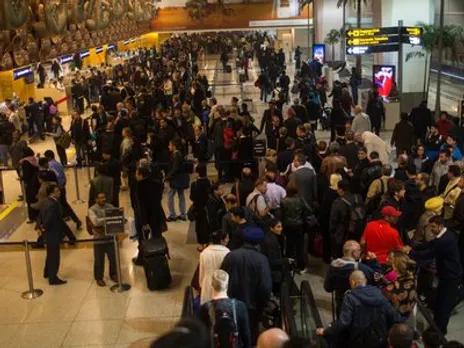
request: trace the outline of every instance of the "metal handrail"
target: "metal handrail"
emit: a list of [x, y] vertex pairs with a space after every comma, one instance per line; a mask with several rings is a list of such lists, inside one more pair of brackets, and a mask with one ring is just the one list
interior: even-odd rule
[[280, 293], [280, 300], [281, 314], [282, 328], [290, 337], [294, 337], [297, 333], [296, 325], [291, 304], [290, 292], [290, 288], [288, 282], [283, 282], [281, 286]]
[[309, 294], [310, 290], [308, 281], [303, 281], [300, 286], [301, 290], [300, 311], [301, 321], [301, 325], [303, 337], [307, 338], [311, 338], [311, 331], [309, 321], [311, 320], [310, 317], [311, 316], [309, 312], [310, 308], [309, 299]]
[[[304, 300], [309, 304], [309, 308], [313, 317], [316, 328], [322, 328], [323, 324], [320, 315], [310, 284], [306, 281], [301, 283], [302, 291], [302, 298], [303, 296], [307, 299]], [[327, 348], [328, 344], [326, 340], [323, 336], [319, 336], [314, 333], [316, 342], [317, 342], [317, 347], [322, 348]], [[304, 286], [304, 291], [302, 290]]]
[[[432, 317], [432, 316], [428, 310], [421, 302], [417, 302], [417, 309], [425, 319], [427, 323], [438, 335], [440, 339], [441, 344], [443, 345], [447, 343], [447, 340], [445, 336], [435, 322]], [[417, 333], [420, 335], [423, 333], [419, 332]]]
[[189, 286], [188, 285], [185, 289], [184, 294], [181, 318], [193, 317], [194, 315], [193, 300], [194, 302], [193, 291], [193, 287]]

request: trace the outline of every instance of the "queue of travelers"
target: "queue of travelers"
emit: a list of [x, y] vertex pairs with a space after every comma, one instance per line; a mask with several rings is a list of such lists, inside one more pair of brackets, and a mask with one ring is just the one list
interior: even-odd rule
[[[366, 111], [357, 105], [348, 84], [336, 83], [329, 96], [332, 100], [331, 112], [327, 116], [327, 84], [321, 75], [320, 63], [315, 59], [298, 69], [293, 92], [299, 95], [290, 106], [290, 80], [283, 69], [282, 52], [275, 53], [266, 34], [253, 34], [251, 46], [237, 34], [174, 35], [162, 43], [159, 50], [141, 50], [109, 76], [96, 72], [102, 79], [101, 88], [94, 88], [100, 102], [91, 106], [91, 116], [83, 117], [81, 104], [73, 114], [69, 135], [76, 150], [77, 164], [94, 163], [96, 173], [90, 184], [87, 229], [96, 239], [104, 235], [104, 211], [119, 206], [119, 193], [127, 186], [134, 215], [139, 250], [132, 263], [137, 266], [146, 266], [142, 253], [144, 241], [161, 237], [170, 225], [187, 220], [194, 221], [199, 253], [199, 266], [192, 282], [198, 294], [198, 321], [209, 327], [206, 334], [217, 348], [231, 341], [242, 347], [297, 347], [296, 343], [279, 330], [262, 332], [262, 314], [280, 293], [281, 285], [292, 280], [289, 268], [300, 274], [310, 273], [305, 244], [328, 265], [324, 288], [334, 296], [333, 324], [316, 332], [337, 347], [406, 347], [395, 343], [399, 336], [409, 340], [418, 301], [432, 309], [437, 327], [445, 334], [452, 311], [462, 297], [464, 254], [464, 180], [459, 127], [444, 113], [435, 124], [425, 104], [402, 116], [389, 144], [378, 135], [386, 113], [376, 90], [370, 92]], [[83, 224], [66, 201], [66, 133], [59, 116], [54, 114], [46, 131], [33, 123], [32, 128], [39, 135], [51, 135], [57, 147], [37, 159], [31, 148], [21, 142], [18, 131], [5, 142], [25, 184], [25, 197], [31, 221], [36, 223], [40, 245], [45, 241], [47, 253], [44, 275], [51, 285], [66, 284], [59, 276], [60, 244], [65, 233], [72, 243], [76, 238], [64, 220], [69, 216], [81, 229]], [[198, 70], [199, 59], [212, 41], [219, 45], [221, 57], [229, 57], [233, 47], [246, 53], [247, 60], [257, 56], [261, 71], [258, 87], [268, 83], [280, 89], [265, 111], [258, 128], [245, 105], [239, 105], [237, 98], [232, 98], [230, 106], [220, 105], [214, 97], [209, 97], [209, 82]], [[106, 286], [104, 274], [105, 254], [109, 261], [109, 278], [116, 283], [114, 244], [94, 244], [94, 277], [99, 286]], [[253, 137], [261, 133], [267, 138], [267, 152], [260, 164], [253, 155]], [[330, 119], [331, 143], [317, 140], [315, 132], [324, 117]], [[4, 112], [0, 120], [0, 140], [11, 126]], [[208, 163], [213, 158], [218, 180], [213, 182], [208, 176]], [[399, 168], [392, 169], [390, 145], [396, 147]], [[167, 215], [162, 203], [165, 185], [168, 189]], [[201, 324], [187, 321], [178, 325], [190, 325], [202, 332]], [[30, 108], [34, 122], [42, 122], [34, 108]], [[433, 276], [438, 277], [438, 287], [433, 287]], [[184, 196], [189, 188], [191, 205]], [[267, 89], [261, 96], [267, 101]]]

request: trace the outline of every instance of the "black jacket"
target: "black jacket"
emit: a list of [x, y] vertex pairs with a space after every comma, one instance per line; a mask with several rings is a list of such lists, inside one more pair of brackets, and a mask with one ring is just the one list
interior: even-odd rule
[[281, 217], [282, 223], [285, 228], [303, 226], [305, 222], [305, 217], [309, 215], [310, 213], [309, 209], [300, 196], [294, 196], [292, 197], [287, 197], [283, 198], [280, 204], [281, 212]]
[[382, 268], [376, 260], [367, 264], [360, 262], [348, 260], [344, 260], [343, 257], [332, 261], [325, 278], [324, 285], [325, 292], [335, 292], [335, 299], [337, 307], [337, 313], [339, 312], [343, 299], [344, 294], [350, 289], [349, 278], [351, 274], [354, 270], [359, 270], [363, 272], [367, 278], [368, 284], [375, 285], [374, 273], [377, 272], [382, 273]]
[[460, 261], [460, 257], [458, 245], [458, 240], [456, 234], [452, 231], [446, 231], [440, 238], [436, 238], [426, 243], [420, 244], [414, 247], [410, 254], [413, 259], [420, 260], [429, 260], [435, 258], [438, 279], [453, 280], [461, 279], [463, 272]]
[[231, 216], [229, 212], [224, 215], [222, 219], [222, 230], [229, 235], [229, 242], [228, 247], [231, 251], [240, 248], [243, 244], [243, 237], [242, 233], [245, 228], [252, 227], [254, 228], [258, 226], [253, 221], [254, 217], [254, 213], [250, 209], [245, 207], [244, 209], [245, 213], [245, 218], [247, 222], [244, 224], [240, 225], [232, 221]]
[[342, 333], [346, 333], [346, 347], [354, 347], [354, 340], [360, 336], [367, 328], [371, 326], [371, 323], [379, 321], [376, 326], [381, 330], [382, 335], [386, 341], [389, 330], [395, 323], [401, 322], [401, 317], [399, 313], [390, 303], [379, 288], [371, 286], [359, 286], [346, 294], [344, 298], [341, 312], [337, 321], [325, 329], [324, 336], [331, 338], [338, 338]]
[[[337, 243], [342, 244], [345, 240], [346, 235], [348, 230], [348, 225], [350, 210], [349, 206], [343, 201], [341, 197], [339, 197], [333, 202], [329, 220], [329, 231], [330, 235], [334, 238]], [[353, 205], [355, 199], [355, 195], [349, 192], [344, 194], [344, 198]], [[360, 200], [362, 205], [362, 199], [358, 194], [358, 200]]]
[[137, 182], [136, 191], [136, 212], [140, 220], [139, 219], [141, 225], [149, 225], [154, 235], [158, 235], [167, 230], [165, 214], [161, 203], [163, 190], [163, 183], [154, 181], [150, 178], [145, 179]]
[[352, 143], [348, 143], [341, 147], [339, 153], [346, 158], [347, 162], [347, 167], [352, 170], [354, 170], [356, 166], [359, 162], [358, 155], [358, 146], [356, 142], [350, 142]]
[[269, 301], [272, 289], [272, 281], [271, 272], [267, 258], [259, 252], [257, 247], [246, 243], [245, 245], [238, 249], [232, 251], [226, 255], [220, 268], [229, 274], [229, 279], [228, 296], [243, 301], [246, 305], [248, 309], [257, 310], [258, 314], [264, 308]]
[[[247, 309], [245, 304], [241, 301], [235, 299], [235, 311], [238, 333], [238, 347], [243, 348], [250, 348], [252, 347], [249, 321]], [[213, 300], [202, 305], [200, 308], [198, 315], [201, 321], [205, 324], [208, 329], [211, 329], [212, 324], [210, 319], [209, 308], [212, 304], [217, 311], [218, 312], [227, 313], [232, 319], [234, 311], [232, 307], [232, 299], [229, 298], [225, 299]]]
[[295, 139], [296, 137], [296, 130], [299, 125], [301, 125], [301, 121], [298, 118], [294, 117], [290, 117], [292, 118], [288, 118], [284, 123], [284, 125], [287, 129], [287, 135], [292, 138]]
[[399, 151], [410, 151], [414, 141], [414, 132], [413, 125], [408, 121], [404, 121], [402, 120], [395, 125], [391, 140], [391, 145], [396, 146], [397, 150], [397, 154], [399, 154]]
[[180, 151], [173, 154], [169, 163], [169, 168], [166, 177], [169, 180], [171, 188], [180, 189], [186, 189], [189, 187], [189, 183], [190, 179], [189, 174], [185, 170], [185, 166], [184, 159]]
[[222, 198], [215, 196], [213, 192], [209, 197], [207, 202], [206, 207], [207, 214], [209, 227], [212, 232], [219, 230], [222, 226], [222, 219], [226, 212], [226, 209]]
[[71, 136], [75, 144], [86, 144], [90, 137], [90, 130], [88, 122], [82, 118], [80, 118], [76, 120], [73, 119], [71, 123], [70, 132], [71, 130]]
[[277, 238], [275, 234], [271, 232], [266, 232], [264, 236], [264, 240], [261, 244], [261, 252], [268, 258], [273, 283], [281, 283], [283, 280], [283, 271], [285, 259], [283, 258], [281, 248]]
[[208, 142], [207, 138], [205, 134], [201, 134], [198, 138], [195, 138], [195, 140], [193, 144], [193, 157], [197, 159], [201, 162], [209, 160], [208, 159]]
[[290, 176], [290, 180], [295, 180], [298, 191], [299, 196], [306, 202], [307, 206], [312, 207], [313, 203], [317, 201], [317, 179], [314, 171], [309, 168], [300, 168], [293, 172]]
[[64, 233], [65, 229], [61, 205], [59, 201], [49, 197], [44, 202], [40, 211], [37, 221], [37, 225], [41, 227], [45, 230], [45, 239], [47, 243], [59, 244], [62, 240]]
[[237, 185], [238, 187], [238, 192], [240, 204], [242, 207], [246, 206], [246, 200], [248, 196], [254, 189], [254, 184], [253, 180], [251, 178], [243, 180], [242, 180], [237, 184], [239, 185], [236, 184], [232, 187], [231, 192], [232, 194], [237, 195]]
[[308, 113], [305, 106], [300, 104], [295, 105], [295, 104], [291, 106], [294, 110], [296, 114], [295, 117], [299, 119], [301, 122], [303, 124], [309, 121], [308, 117]]
[[364, 169], [361, 175], [361, 180], [360, 182], [361, 192], [364, 198], [366, 196], [369, 188], [372, 182], [382, 176], [382, 163], [379, 161], [372, 161], [374, 162], [370, 162], [368, 166]]

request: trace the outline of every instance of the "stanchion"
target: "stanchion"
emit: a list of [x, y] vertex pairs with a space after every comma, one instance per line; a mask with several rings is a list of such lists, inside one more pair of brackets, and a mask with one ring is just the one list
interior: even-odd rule
[[28, 282], [29, 290], [22, 293], [21, 296], [24, 299], [31, 300], [39, 297], [43, 294], [43, 290], [39, 289], [34, 289], [33, 281], [32, 270], [30, 255], [29, 244], [27, 240], [24, 241], [25, 251], [26, 266]]
[[81, 200], [80, 195], [79, 185], [77, 169], [77, 165], [76, 164], [73, 168], [75, 181], [76, 195], [76, 200], [72, 202], [75, 204], [81, 204], [86, 202], [85, 200]]
[[121, 266], [120, 262], [120, 258], [119, 243], [117, 238], [117, 234], [114, 234], [113, 239], [115, 251], [115, 255], [117, 271], [117, 276], [118, 284], [113, 285], [110, 289], [112, 292], [116, 292], [121, 293], [129, 290], [132, 287], [128, 284], [122, 282]]
[[5, 192], [3, 182], [3, 172], [4, 171], [0, 170], [0, 191], [1, 189], [0, 196], [0, 203], [1, 205], [5, 204]]
[[85, 183], [85, 187], [90, 187], [92, 178], [91, 176], [91, 172], [89, 164], [89, 156], [87, 151], [86, 155], [86, 159], [85, 164], [87, 172], [88, 182], [86, 185]]
[[26, 194], [24, 181], [21, 178], [20, 183], [21, 189], [24, 202], [25, 202], [24, 206], [26, 214], [27, 220], [30, 221], [31, 221], [29, 214], [29, 210], [27, 206], [26, 199]]

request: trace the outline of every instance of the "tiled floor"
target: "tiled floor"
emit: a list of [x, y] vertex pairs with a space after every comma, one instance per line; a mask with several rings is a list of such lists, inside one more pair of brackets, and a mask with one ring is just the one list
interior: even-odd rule
[[[0, 263], [2, 267], [0, 281], [0, 347], [42, 347], [46, 348], [65, 347], [147, 347], [154, 338], [170, 329], [178, 319], [181, 311], [184, 289], [189, 283], [198, 261], [198, 253], [194, 244], [186, 244], [188, 227], [188, 222], [169, 223], [169, 230], [165, 235], [169, 243], [171, 255], [170, 265], [173, 278], [172, 286], [167, 290], [151, 292], [146, 288], [143, 269], [132, 266], [131, 259], [136, 254], [136, 244], [127, 239], [121, 244], [121, 265], [124, 280], [132, 286], [131, 290], [120, 294], [110, 292], [109, 287], [99, 288], [93, 280], [93, 254], [91, 245], [81, 245], [76, 248], [63, 248], [60, 276], [69, 282], [60, 287], [52, 287], [41, 277], [45, 254], [44, 250], [32, 251], [31, 256], [35, 287], [45, 290], [43, 296], [31, 301], [22, 300], [20, 294], [27, 289], [26, 269], [23, 252], [0, 246]], [[322, 285], [325, 266], [314, 259], [311, 263], [311, 274], [306, 276], [310, 281], [325, 323], [330, 322], [330, 296], [324, 292]], [[257, 68], [251, 71], [250, 83], [245, 86], [245, 95], [255, 101], [256, 110], [254, 114], [258, 125], [266, 105], [259, 102], [259, 94], [252, 83], [256, 78]], [[19, 185], [13, 172], [6, 172], [3, 177], [6, 190], [7, 202], [12, 202], [20, 192]], [[36, 236], [31, 225], [22, 223], [7, 241], [35, 240]], [[461, 327], [464, 320], [464, 310], [452, 318], [449, 337], [462, 339]], [[239, 92], [236, 86], [218, 88], [216, 94], [220, 103], [229, 104], [230, 98]], [[78, 172], [80, 194], [85, 200], [88, 196], [88, 179], [86, 170], [81, 168]], [[72, 170], [68, 170], [68, 199], [71, 203], [77, 197]], [[217, 79], [224, 83], [236, 83], [237, 75], [218, 72]], [[121, 193], [121, 203], [128, 216], [132, 216], [127, 190]], [[32, 145], [36, 152], [41, 152], [54, 146], [49, 140]], [[87, 204], [71, 204], [82, 220], [86, 214]], [[317, 132], [318, 139], [328, 139], [328, 132]], [[210, 68], [215, 65], [215, 59], [208, 59], [204, 66]], [[77, 231], [78, 238], [89, 238], [85, 231]], [[204, 70], [212, 81], [213, 71]], [[0, 221], [0, 230], [6, 228], [5, 221]], [[387, 140], [391, 134], [387, 133], [382, 136]], [[65, 118], [65, 128], [69, 123], [69, 118]], [[108, 285], [113, 284], [107, 279]], [[290, 68], [289, 75], [293, 76]], [[70, 228], [75, 229], [74, 223]]]

